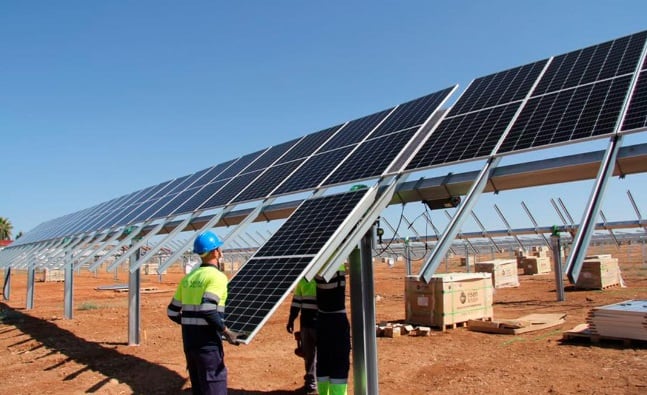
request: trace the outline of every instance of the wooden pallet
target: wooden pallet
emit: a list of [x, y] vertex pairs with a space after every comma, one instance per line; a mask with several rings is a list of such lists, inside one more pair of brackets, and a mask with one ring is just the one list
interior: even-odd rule
[[633, 347], [638, 346], [643, 347], [647, 347], [647, 341], [635, 339], [607, 336], [603, 336], [594, 333], [589, 329], [588, 324], [580, 324], [570, 330], [563, 332], [563, 341], [586, 341], [593, 344], [610, 343], [622, 343], [623, 346], [628, 347]]

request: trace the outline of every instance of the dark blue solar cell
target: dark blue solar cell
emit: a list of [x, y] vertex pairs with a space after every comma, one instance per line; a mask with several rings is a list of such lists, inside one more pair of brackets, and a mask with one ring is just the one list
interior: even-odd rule
[[309, 157], [305, 163], [295, 171], [295, 173], [276, 189], [271, 195], [276, 195], [305, 190], [318, 186], [352, 150], [352, 145], [332, 151], [329, 151]]
[[199, 208], [202, 204], [223, 187], [227, 182], [226, 180], [219, 180], [207, 185], [198, 191], [177, 208], [173, 212], [173, 214], [178, 214], [192, 212]]
[[234, 163], [234, 160], [229, 160], [231, 161], [224, 162], [210, 168], [205, 172], [203, 176], [198, 179], [191, 184], [190, 184], [188, 188], [201, 187], [207, 184], [216, 180], [220, 179], [224, 171], [230, 166]]
[[229, 290], [229, 296], [227, 300], [227, 326], [238, 333], [249, 334], [256, 330], [263, 321], [271, 312], [282, 297], [284, 297], [312, 261], [313, 257], [286, 257], [282, 258], [262, 259], [250, 259], [231, 281], [228, 286]]
[[388, 109], [351, 121], [339, 130], [318, 152], [330, 151], [338, 148], [355, 144], [363, 140], [393, 109]]
[[450, 118], [446, 118], [432, 134], [407, 166], [407, 170], [414, 170], [441, 164], [470, 160], [490, 155], [520, 106], [520, 101], [505, 106], [493, 107], [489, 109]]
[[163, 218], [168, 216], [172, 214], [183, 204], [201, 189], [203, 187], [194, 187], [185, 190], [179, 193], [166, 204], [162, 207], [154, 214], [153, 218]]
[[533, 98], [528, 102], [515, 122], [500, 148], [498, 152], [509, 152], [564, 142], [605, 135], [614, 133], [632, 76], [625, 76], [551, 94]]
[[366, 188], [357, 191], [306, 200], [257, 252], [254, 257], [315, 255], [322, 248], [359, 202], [366, 192]]
[[298, 138], [272, 147], [265, 151], [262, 155], [243, 171], [243, 173], [254, 172], [252, 171], [262, 170], [270, 166], [287, 151], [298, 142]]
[[639, 76], [638, 82], [633, 91], [626, 116], [622, 128], [623, 131], [636, 130], [642, 129], [647, 127], [647, 71], [642, 71]]
[[340, 165], [330, 177], [326, 179], [324, 185], [332, 185], [349, 181], [358, 180], [374, 177], [381, 175], [414, 135], [418, 128], [416, 127], [411, 129], [388, 135], [365, 141]]
[[242, 174], [229, 180], [218, 192], [202, 204], [200, 208], [208, 209], [226, 205], [239, 193], [248, 185], [252, 183], [256, 177], [260, 175], [261, 171], [259, 170], [254, 172]]
[[369, 137], [372, 138], [407, 129], [420, 126], [428, 120], [432, 115], [444, 102], [452, 91], [452, 87], [419, 98], [399, 105], [386, 119]]
[[446, 117], [451, 117], [462, 114], [512, 102], [524, 99], [527, 95], [539, 76], [545, 65], [548, 60], [543, 60], [478, 78], [470, 85], [457, 102], [451, 109]]
[[343, 125], [338, 125], [333, 127], [307, 135], [303, 138], [282, 157], [277, 162], [277, 164], [284, 163], [298, 159], [304, 158], [312, 154], [324, 145], [324, 143]]
[[534, 96], [565, 89], [627, 74], [632, 73], [636, 70], [647, 36], [647, 32], [643, 32], [624, 37], [557, 56], [553, 60], [533, 93]]
[[249, 154], [245, 155], [239, 158], [229, 167], [219, 175], [216, 179], [221, 180], [233, 177], [243, 171], [255, 160], [267, 150], [266, 149]]
[[233, 202], [240, 202], [249, 201], [266, 197], [297, 168], [305, 159], [302, 159], [274, 166], [266, 170], [262, 175], [246, 188], [237, 196], [233, 200]]

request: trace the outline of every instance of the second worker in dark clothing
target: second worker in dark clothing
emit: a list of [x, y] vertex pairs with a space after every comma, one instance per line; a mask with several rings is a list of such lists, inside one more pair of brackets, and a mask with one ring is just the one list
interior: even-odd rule
[[343, 264], [328, 283], [320, 275], [315, 278], [317, 285], [317, 304], [318, 308], [317, 325], [317, 372], [318, 390], [320, 395], [346, 395], [348, 378], [350, 366], [350, 352], [351, 348], [350, 327], [345, 308], [345, 267]]
[[289, 333], [293, 333], [294, 329], [294, 322], [300, 312], [300, 329], [301, 349], [305, 363], [304, 387], [307, 394], [317, 394], [316, 365], [316, 322], [317, 314], [316, 291], [316, 281], [308, 281], [303, 277], [298, 283], [294, 291], [293, 298], [288, 321], [286, 328]]

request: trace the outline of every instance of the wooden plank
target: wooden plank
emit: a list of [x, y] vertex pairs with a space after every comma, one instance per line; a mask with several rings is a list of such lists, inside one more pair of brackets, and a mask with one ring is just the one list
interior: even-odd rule
[[485, 321], [473, 320], [468, 320], [468, 329], [482, 332], [504, 334], [511, 334], [515, 335], [533, 331], [541, 330], [563, 324], [565, 321], [566, 314], [557, 313], [555, 314], [531, 314], [514, 319]]

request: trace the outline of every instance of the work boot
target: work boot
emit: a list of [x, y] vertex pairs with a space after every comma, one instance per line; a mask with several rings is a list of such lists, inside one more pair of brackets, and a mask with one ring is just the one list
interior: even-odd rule
[[316, 383], [311, 384], [307, 383], [304, 386], [304, 393], [307, 395], [317, 395], [319, 394]]

